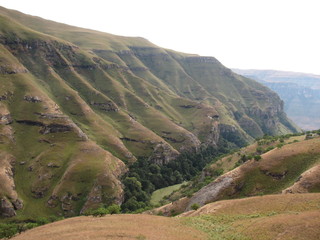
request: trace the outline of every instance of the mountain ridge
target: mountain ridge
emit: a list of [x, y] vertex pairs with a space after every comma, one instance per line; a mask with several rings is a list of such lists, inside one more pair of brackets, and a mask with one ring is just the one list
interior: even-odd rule
[[[0, 152], [8, 156], [13, 156], [14, 160], [6, 167], [15, 171], [6, 180], [10, 186], [15, 188], [17, 195], [1, 189], [0, 193], [3, 200], [2, 211], [8, 211], [12, 217], [16, 212], [25, 216], [56, 214], [68, 216], [76, 215], [88, 209], [115, 203], [120, 204], [124, 201], [123, 188], [120, 178], [128, 170], [124, 163], [129, 165], [138, 158], [148, 158], [151, 163], [165, 164], [175, 159], [180, 153], [198, 151], [203, 147], [211, 146], [215, 147], [223, 140], [234, 146], [242, 146], [256, 138], [268, 134], [281, 134], [299, 131], [284, 114], [282, 102], [276, 94], [254, 81], [240, 76], [227, 69], [214, 58], [180, 53], [160, 48], [141, 38], [120, 37], [52, 22], [13, 11], [0, 8], [1, 19], [0, 26], [0, 71], [0, 80], [3, 87], [0, 91], [1, 137]], [[13, 204], [18, 200], [24, 204]]]

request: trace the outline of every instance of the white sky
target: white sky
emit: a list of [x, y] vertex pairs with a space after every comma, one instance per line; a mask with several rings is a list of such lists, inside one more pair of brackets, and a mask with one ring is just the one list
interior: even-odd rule
[[320, 0], [179, 0], [91, 0], [87, 1], [81, 0], [56, 0], [52, 1], [38, 0], [0, 0], [1, 6], [60, 22], [82, 27], [94, 29], [114, 34], [126, 36], [141, 36], [160, 46], [178, 51], [216, 57], [220, 61], [227, 67], [233, 68], [272, 69], [320, 74]]

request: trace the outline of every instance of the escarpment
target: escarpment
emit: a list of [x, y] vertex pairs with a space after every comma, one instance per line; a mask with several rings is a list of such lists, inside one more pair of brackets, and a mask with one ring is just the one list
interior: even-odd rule
[[182, 153], [196, 152], [205, 147], [217, 147], [219, 141], [227, 141], [233, 146], [241, 146], [264, 134], [274, 134], [298, 131], [284, 115], [280, 99], [272, 92], [258, 83], [235, 74], [225, 67], [214, 58], [180, 53], [158, 47], [143, 38], [128, 38], [82, 29], [29, 16], [21, 13], [0, 8], [1, 21], [0, 34], [0, 154], [9, 154], [16, 159], [13, 176], [5, 178], [15, 189], [15, 193], [8, 193], [2, 188], [0, 194], [3, 200], [1, 213], [12, 215], [23, 205], [13, 205], [22, 196], [28, 207], [21, 210], [28, 216], [37, 203], [41, 212], [49, 211], [55, 214], [70, 216], [85, 212], [89, 209], [112, 204], [121, 204], [123, 200], [123, 186], [120, 178], [127, 171], [127, 167], [139, 158], [144, 158], [155, 164], [163, 165], [175, 159]]

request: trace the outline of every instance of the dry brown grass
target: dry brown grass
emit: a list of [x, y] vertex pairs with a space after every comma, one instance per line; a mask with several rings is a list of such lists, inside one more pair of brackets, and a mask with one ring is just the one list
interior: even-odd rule
[[191, 216], [197, 216], [205, 214], [230, 214], [234, 215], [239, 214], [266, 214], [272, 212], [282, 213], [289, 212], [299, 212], [315, 210], [320, 210], [320, 193], [310, 193], [306, 194], [291, 194], [281, 195], [283, 194], [273, 195], [259, 196], [247, 198], [230, 200], [226, 200], [220, 201], [205, 205], [196, 211], [187, 213], [186, 215]]
[[315, 154], [320, 153], [320, 138], [313, 138], [315, 139], [306, 140], [306, 141], [289, 144], [284, 146], [280, 149], [277, 148], [262, 155], [263, 161], [260, 162], [262, 163], [261, 167], [265, 166], [266, 168], [270, 168], [278, 164], [278, 162], [286, 158], [288, 158], [295, 155], [302, 154]]
[[79, 217], [68, 219], [43, 226], [30, 230], [13, 238], [15, 240], [82, 240], [93, 239], [97, 240], [116, 239], [135, 239], [139, 240], [148, 239], [164, 239], [162, 240], [178, 239], [185, 240], [206, 239], [206, 235], [194, 229], [181, 224], [178, 219], [147, 215], [111, 215], [99, 218], [95, 217]]
[[269, 240], [273, 239], [274, 240], [286, 239], [287, 240], [291, 239], [300, 240], [318, 240], [320, 236], [320, 210], [316, 211], [312, 211], [299, 213], [292, 213], [282, 214], [274, 216], [268, 217], [264, 217], [256, 219], [248, 219], [241, 221], [234, 222], [234, 226], [237, 231], [241, 232], [250, 239]]
[[95, 217], [79, 217], [68, 219], [32, 229], [13, 238], [15, 240], [40, 240], [44, 239], [53, 240], [74, 240], [95, 239], [99, 240], [106, 239], [179, 239], [183, 240], [196, 239], [252, 239], [266, 240], [277, 239], [306, 239], [314, 240], [319, 239], [320, 233], [320, 193], [304, 194], [270, 195], [266, 196], [232, 200], [225, 200], [209, 204], [197, 210], [183, 215], [191, 217], [170, 218], [140, 214], [136, 215], [111, 215], [99, 218]]
[[[183, 214], [188, 217], [190, 223], [191, 220], [191, 226], [199, 226], [196, 219], [200, 222], [202, 221], [202, 227], [200, 224], [200, 229], [204, 229], [213, 239], [227, 239], [254, 239], [264, 240], [293, 239], [318, 240], [320, 235], [320, 192], [313, 194], [301, 194], [273, 195], [232, 200], [219, 201], [205, 206], [195, 211]], [[220, 236], [214, 228], [222, 230]], [[209, 231], [204, 226], [214, 226]]]

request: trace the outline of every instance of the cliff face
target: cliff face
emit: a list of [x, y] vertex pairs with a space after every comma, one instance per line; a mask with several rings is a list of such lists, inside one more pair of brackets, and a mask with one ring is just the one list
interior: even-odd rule
[[266, 70], [243, 70], [235, 69], [234, 71], [245, 76], [253, 78], [274, 91], [284, 100], [284, 110], [291, 119], [299, 126], [305, 130], [312, 130], [320, 128], [320, 114], [318, 110], [320, 105], [320, 76], [311, 74], [301, 73]]
[[22, 199], [27, 206], [22, 210], [25, 215], [32, 214], [35, 209], [38, 214], [58, 213], [69, 216], [103, 204], [118, 203], [123, 202], [123, 192], [120, 177], [126, 170], [125, 163], [133, 162], [139, 157], [145, 157], [157, 164], [164, 164], [186, 151], [196, 151], [202, 146], [215, 146], [221, 137], [236, 145], [240, 146], [264, 134], [279, 134], [297, 130], [288, 121], [283, 111], [283, 106], [278, 96], [258, 83], [235, 74], [220, 64], [215, 58], [197, 56], [179, 53], [160, 48], [141, 38], [126, 38], [60, 24], [0, 8], [0, 84], [0, 154], [10, 154], [15, 161], [15, 165], [1, 157], [0, 163], [14, 170], [3, 180], [16, 191], [10, 193], [5, 189], [0, 189], [1, 209], [13, 209], [9, 215], [21, 207], [13, 202]]

